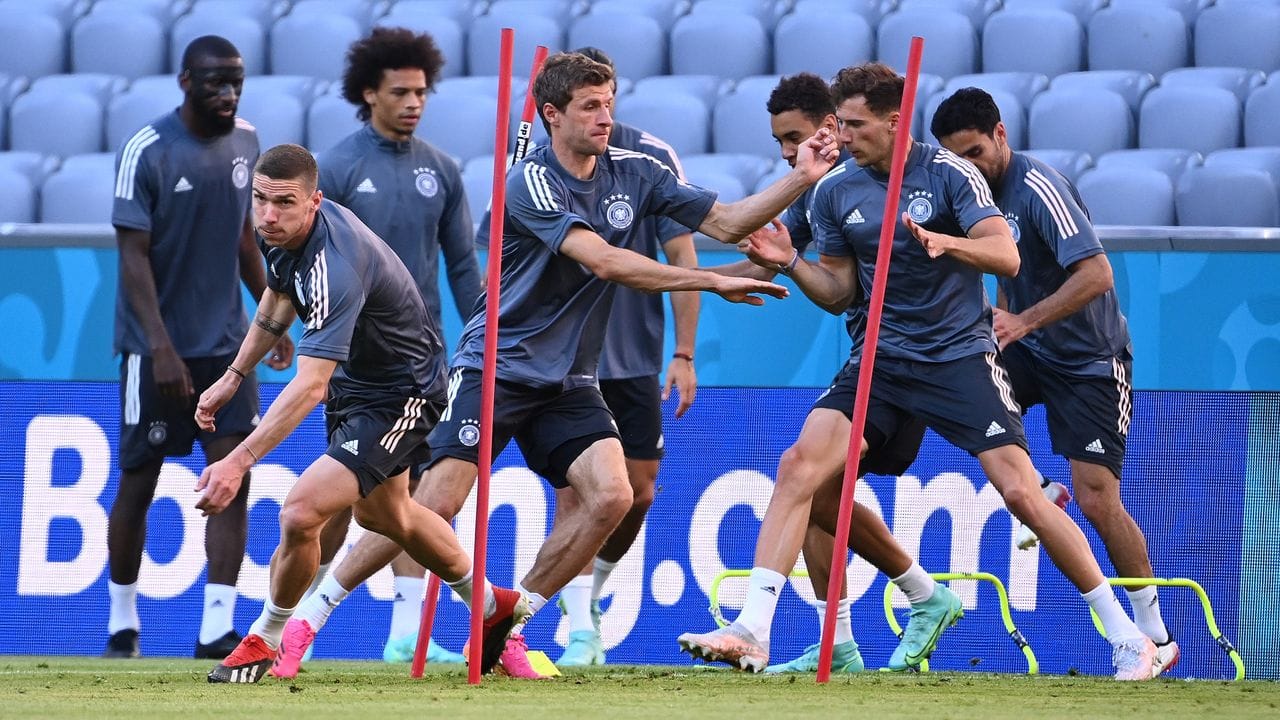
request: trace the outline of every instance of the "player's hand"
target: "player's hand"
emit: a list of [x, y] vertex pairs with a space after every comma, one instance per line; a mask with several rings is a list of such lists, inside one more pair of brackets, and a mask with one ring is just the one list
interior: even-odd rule
[[178, 355], [172, 345], [167, 345], [152, 354], [152, 369], [153, 379], [163, 397], [174, 399], [184, 403], [195, 393], [189, 370], [182, 358]]
[[754, 231], [744, 239], [744, 251], [752, 262], [769, 270], [776, 272], [779, 266], [790, 262], [795, 252], [788, 229], [778, 218], [774, 218], [769, 225]]
[[1000, 350], [1004, 350], [1008, 346], [1026, 336], [1033, 328], [1023, 320], [1021, 316], [996, 307], [993, 311], [993, 324], [997, 343]]
[[905, 211], [901, 216], [904, 224], [921, 244], [930, 258], [935, 259], [945, 254], [950, 247], [951, 236], [927, 230], [913, 221]]
[[265, 364], [273, 370], [284, 370], [290, 367], [293, 361], [294, 345], [290, 337], [286, 331], [275, 344], [265, 360]]
[[215, 431], [215, 417], [218, 411], [229, 402], [238, 390], [240, 383], [240, 378], [227, 370], [217, 381], [203, 392], [199, 398], [194, 416], [197, 425], [203, 430], [209, 432]]
[[795, 168], [804, 174], [809, 183], [814, 183], [833, 167], [839, 158], [839, 145], [834, 135], [827, 128], [823, 127], [798, 147]]
[[233, 459], [234, 453], [211, 465], [205, 467], [195, 487], [196, 492], [204, 492], [195, 507], [202, 511], [203, 516], [218, 514], [230, 504], [238, 494], [244, 475], [248, 468]]
[[661, 397], [664, 402], [669, 398], [673, 384], [679, 394], [679, 402], [675, 412], [675, 417], [680, 418], [691, 406], [696, 396], [697, 380], [693, 362], [682, 358], [673, 358], [667, 369], [666, 378]]
[[766, 295], [780, 299], [788, 296], [789, 292], [786, 287], [773, 283], [753, 279], [722, 276], [717, 276], [717, 284], [712, 290], [722, 297], [731, 302], [760, 306], [764, 304], [764, 300], [757, 295]]

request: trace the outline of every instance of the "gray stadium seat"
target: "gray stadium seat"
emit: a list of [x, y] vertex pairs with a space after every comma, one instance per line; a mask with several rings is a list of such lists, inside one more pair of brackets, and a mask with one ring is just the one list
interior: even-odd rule
[[1214, 166], [1233, 167], [1263, 170], [1268, 173], [1280, 189], [1280, 147], [1257, 147], [1255, 148], [1235, 148], [1216, 151], [1205, 157], [1203, 165]]
[[15, 171], [20, 173], [27, 177], [33, 187], [38, 187], [49, 174], [56, 170], [61, 163], [57, 157], [52, 156], [33, 151], [11, 151], [7, 152], [0, 152], [0, 170]]
[[979, 55], [977, 32], [967, 17], [952, 11], [922, 8], [915, 10], [899, 10], [884, 16], [877, 30], [877, 58], [900, 72], [905, 72], [909, 53], [910, 40], [914, 36], [924, 37], [927, 51], [923, 53], [921, 72], [937, 75], [945, 79], [957, 75], [976, 73]]
[[1156, 170], [1143, 168], [1114, 168], [1100, 168], [1086, 172], [1079, 179], [1077, 187], [1094, 224], [1109, 225], [1168, 226], [1176, 224], [1173, 183], [1166, 175]]
[[630, 14], [639, 14], [656, 20], [664, 30], [669, 32], [676, 19], [684, 15], [687, 10], [687, 0], [595, 0], [591, 5], [591, 12], [622, 12]]
[[69, 27], [77, 17], [83, 14], [87, 7], [87, 3], [82, 0], [0, 0], [0, 8], [11, 7], [19, 7], [42, 13], [57, 18], [64, 28]]
[[35, 190], [28, 176], [18, 170], [0, 166], [0, 187], [4, 187], [4, 192], [0, 194], [0, 223], [12, 222], [21, 223], [35, 222], [36, 216]]
[[[1026, 148], [1026, 113], [1024, 107], [1014, 94], [998, 88], [984, 88], [992, 97], [1000, 111], [1001, 119], [1005, 126], [1009, 146], [1016, 151]], [[923, 124], [915, 136], [937, 145], [938, 139], [934, 137], [930, 129], [933, 117], [941, 103], [952, 94], [951, 89], [933, 95], [926, 103]]]
[[1214, 87], [1198, 87], [1174, 86], [1155, 88], [1144, 97], [1139, 122], [1139, 146], [1146, 148], [1168, 147], [1192, 149], [1205, 154], [1220, 149], [1240, 146], [1241, 118], [1240, 103], [1232, 92]]
[[513, 52], [513, 78], [528, 78], [535, 45], [545, 45], [552, 53], [564, 48], [564, 32], [557, 22], [547, 17], [510, 11], [505, 14], [490, 13], [476, 18], [471, 27], [468, 38], [468, 68], [471, 75], [497, 75], [499, 66], [500, 30], [505, 27], [512, 27], [515, 31], [515, 40]]
[[439, 77], [457, 77], [466, 75], [465, 26], [453, 17], [445, 14], [448, 9], [436, 3], [410, 2], [399, 2], [392, 6], [388, 14], [376, 20], [375, 25], [385, 27], [403, 27], [420, 33], [424, 32], [430, 34], [446, 61]]
[[1246, 102], [1244, 125], [1245, 145], [1250, 146], [1280, 146], [1280, 122], [1276, 122], [1280, 115], [1280, 78], [1273, 77], [1270, 82], [1255, 90]]
[[1135, 135], [1133, 117], [1128, 105], [1120, 95], [1109, 90], [1091, 89], [1077, 89], [1061, 90], [1052, 88], [1048, 91], [1037, 96], [1029, 109], [1028, 124], [1028, 148], [1071, 149], [1087, 152], [1095, 157], [1109, 151], [1132, 147]]
[[1180, 179], [1176, 189], [1175, 200], [1179, 224], [1189, 226], [1266, 227], [1280, 226], [1280, 195], [1270, 175], [1263, 170], [1225, 166], [1190, 167]]
[[1203, 11], [1196, 21], [1194, 47], [1196, 65], [1240, 67], [1270, 72], [1280, 68], [1280, 5], [1259, 3], [1232, 3], [1212, 6]]
[[1199, 14], [1207, 7], [1213, 4], [1215, 0], [1110, 0], [1110, 5], [1117, 7], [1138, 7], [1154, 5], [1161, 6], [1177, 11], [1189, 26], [1193, 24]]
[[286, 142], [305, 146], [306, 120], [307, 108], [315, 97], [317, 88], [321, 83], [309, 76], [253, 76], [246, 78], [237, 114], [255, 126], [262, 150]]
[[364, 28], [350, 16], [333, 13], [302, 13], [296, 6], [294, 11], [276, 21], [270, 32], [270, 67], [273, 74], [308, 75], [328, 80], [339, 80], [344, 69], [346, 52], [350, 44], [364, 35]]
[[140, 9], [132, 9], [118, 3], [113, 6], [96, 5], [91, 13], [77, 21], [71, 31], [71, 67], [73, 72], [104, 72], [131, 78], [163, 73], [167, 70], [166, 28], [153, 14]]
[[777, 20], [775, 3], [770, 0], [699, 0], [690, 4], [689, 14], [707, 14], [719, 17], [729, 14], [744, 14], [754, 16], [765, 29], [773, 27]]
[[830, 78], [840, 69], [868, 61], [874, 57], [874, 36], [871, 27], [862, 16], [847, 11], [821, 14], [796, 12], [785, 16], [777, 23], [774, 32], [774, 72], [783, 75], [791, 75], [805, 71], [812, 72], [825, 79]]
[[746, 186], [744, 186], [739, 178], [732, 174], [720, 170], [700, 168], [698, 174], [686, 170], [687, 181], [693, 185], [713, 190], [718, 193], [717, 200], [723, 203], [730, 203], [741, 199], [749, 194]]
[[1107, 4], [1108, 0], [1004, 0], [1004, 6], [1005, 10], [1050, 9], [1063, 10], [1075, 16], [1082, 26], [1086, 25], [1094, 13]]
[[935, 75], [922, 73], [918, 81], [913, 113], [911, 131], [915, 137], [921, 137], [928, 129], [928, 122], [932, 119], [924, 117], [928, 100], [944, 89], [945, 82], [942, 78]]
[[674, 148], [680, 157], [707, 152], [710, 135], [710, 113], [701, 100], [691, 95], [681, 92], [654, 93], [638, 90], [619, 99], [616, 105], [617, 117], [628, 124], [642, 129], [660, 137]]
[[670, 36], [670, 66], [672, 74], [714, 74], [724, 78], [736, 79], [768, 73], [772, 66], [770, 39], [763, 26], [756, 17], [745, 14], [691, 14], [676, 21]]
[[1042, 161], [1049, 165], [1074, 183], [1084, 172], [1094, 166], [1093, 158], [1087, 153], [1075, 150], [1053, 149], [1026, 150], [1025, 153]]
[[473, 223], [478, 226], [484, 214], [488, 210], [492, 192], [493, 170], [493, 155], [474, 157], [464, 164], [462, 172], [463, 183]]
[[1178, 11], [1158, 5], [1137, 5], [1113, 6], [1100, 10], [1092, 16], [1087, 26], [1088, 65], [1091, 70], [1139, 70], [1159, 75], [1172, 69], [1188, 65], [1190, 58], [1187, 23]]
[[1244, 103], [1253, 91], [1265, 82], [1266, 76], [1260, 71], [1241, 68], [1215, 67], [1189, 67], [1172, 70], [1164, 74], [1159, 81], [1162, 86], [1201, 86], [1218, 87], [1233, 92], [1241, 103]]
[[769, 171], [759, 178], [751, 190], [752, 193], [757, 193], [768, 187], [788, 173], [791, 169], [790, 165], [784, 160], [780, 158], [774, 162]]
[[744, 189], [749, 193], [766, 173], [770, 172], [775, 164], [773, 159], [766, 159], [756, 155], [729, 153], [717, 153], [682, 156], [680, 160], [686, 175], [693, 182], [697, 182], [695, 178], [713, 174], [726, 174], [736, 178]]
[[567, 27], [575, 17], [581, 14], [587, 4], [578, 0], [493, 0], [487, 9], [488, 13], [496, 13], [507, 17], [513, 14], [537, 14], [555, 21], [562, 27]]
[[61, 156], [103, 151], [104, 135], [103, 103], [98, 93], [88, 87], [75, 87], [74, 76], [50, 76], [57, 81], [66, 78], [70, 82], [59, 82], [43, 85], [33, 85], [31, 89], [14, 100], [9, 112], [10, 147], [14, 150], [27, 150]]
[[[306, 132], [307, 148], [314, 153], [324, 153], [348, 135], [362, 127], [362, 123], [356, 118], [356, 108], [345, 101], [339, 91], [327, 93], [316, 98], [308, 108]], [[424, 118], [430, 116], [430, 104], [428, 110]]]
[[74, 73], [70, 74], [52, 75], [35, 79], [30, 85], [30, 90], [49, 93], [86, 92], [93, 96], [104, 105], [126, 88], [129, 83], [127, 79], [117, 75], [98, 73]]
[[176, 108], [183, 102], [183, 96], [175, 75], [158, 75], [136, 79], [126, 92], [112, 99], [107, 106], [106, 121], [106, 149], [113, 151], [140, 129], [163, 114]]
[[4, 39], [0, 44], [0, 72], [13, 76], [38, 77], [66, 72], [66, 41], [64, 28], [58, 18], [38, 10], [11, 4], [0, 6], [0, 38]]
[[1196, 151], [1178, 148], [1149, 148], [1121, 150], [1107, 153], [1098, 158], [1096, 166], [1100, 169], [1143, 169], [1156, 170], [1165, 174], [1175, 184], [1187, 168], [1203, 164], [1203, 156]]
[[[464, 162], [474, 157], [493, 154], [496, 128], [496, 106], [493, 99], [487, 95], [462, 92], [447, 94], [441, 91], [431, 98], [436, 104], [436, 111], [424, 114], [415, 134]], [[508, 144], [514, 136], [515, 128], [508, 124]]]
[[1028, 107], [1036, 95], [1049, 89], [1049, 78], [1043, 74], [1024, 72], [990, 72], [984, 73], [956, 76], [947, 81], [942, 90], [948, 95], [962, 88], [975, 87], [990, 91], [999, 90], [1012, 94], [1024, 108]]
[[[498, 93], [498, 75], [472, 75], [466, 77], [448, 78], [439, 82], [433, 91], [438, 95], [447, 95], [458, 93], [483, 94], [496, 100]], [[522, 77], [517, 74], [512, 77], [510, 90], [513, 104], [517, 94], [521, 93], [527, 88], [528, 76]], [[431, 103], [430, 96], [428, 102], [429, 108]], [[334, 92], [340, 91], [335, 87]]]
[[[509, 121], [509, 128], [513, 144], [517, 134], [525, 100], [525, 88], [520, 88], [520, 92], [512, 94]], [[548, 136], [538, 115], [536, 104], [531, 126], [531, 142], [535, 145], [547, 144]], [[514, 144], [508, 148], [509, 153], [514, 151]], [[618, 97], [624, 94], [620, 89]], [[448, 111], [437, 109], [437, 111]]]
[[[172, 28], [169, 47], [170, 66], [176, 74], [181, 68], [181, 57], [188, 44], [197, 37], [210, 34], [222, 36], [234, 44], [242, 57], [247, 75], [267, 73], [267, 51], [265, 27], [254, 16], [237, 14], [229, 8], [224, 9], [215, 3], [205, 3], [197, 6], [193, 12], [177, 19]], [[285, 70], [272, 70], [284, 74], [292, 74]]]
[[606, 10], [602, 11], [593, 9], [590, 13], [577, 18], [569, 28], [567, 47], [573, 49], [589, 46], [597, 47], [608, 53], [619, 76], [635, 79], [664, 74], [666, 70], [668, 50], [666, 33], [656, 20], [646, 16]]
[[385, 10], [385, 3], [374, 0], [293, 0], [289, 13], [296, 13], [303, 16], [338, 15], [349, 17], [358, 24], [362, 32], [371, 26], [373, 18]]
[[1084, 58], [1084, 30], [1077, 17], [1065, 11], [1049, 8], [1029, 8], [1025, 9], [1009, 9], [993, 14], [987, 21], [983, 31], [982, 54], [984, 72], [1000, 72], [1013, 71], [1039, 73], [1050, 77], [1082, 70]]
[[114, 153], [105, 152], [70, 157], [65, 160], [59, 170], [46, 180], [41, 190], [41, 222], [56, 223], [110, 223], [114, 197]]
[[633, 90], [638, 93], [662, 94], [672, 92], [679, 92], [691, 95], [702, 101], [709, 113], [714, 106], [721, 93], [730, 90], [733, 83], [712, 75], [662, 75], [638, 79]]
[[1098, 70], [1064, 74], [1052, 79], [1050, 85], [1051, 90], [1105, 89], [1118, 93], [1128, 104], [1135, 118], [1140, 108], [1142, 99], [1155, 83], [1155, 78], [1150, 73], [1130, 70]]
[[[262, 28], [268, 28], [282, 13], [288, 9], [289, 5], [279, 0], [195, 0], [191, 4], [190, 13], [195, 14], [203, 14], [210, 11], [216, 13], [253, 18]], [[180, 3], [174, 3], [174, 7], [180, 7]]]
[[873, 28], [877, 25], [885, 13], [893, 9], [893, 5], [889, 3], [883, 3], [878, 0], [796, 0], [793, 6], [792, 12], [799, 14], [819, 14], [833, 12], [851, 12], [860, 16]]
[[713, 110], [713, 122], [712, 144], [715, 153], [744, 153], [757, 155], [772, 161], [778, 157], [777, 145], [771, 134], [770, 118], [765, 109], [769, 97], [779, 80], [778, 76], [768, 75], [745, 78], [735, 86], [734, 91], [721, 97]]
[[997, 0], [899, 0], [897, 7], [900, 9], [913, 11], [918, 9], [930, 12], [941, 10], [956, 12], [967, 17], [975, 29], [982, 28], [990, 15], [1001, 6], [1001, 2]]

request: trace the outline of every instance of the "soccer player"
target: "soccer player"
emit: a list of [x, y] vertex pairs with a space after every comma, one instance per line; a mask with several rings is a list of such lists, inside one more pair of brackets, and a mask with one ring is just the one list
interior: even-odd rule
[[[909, 418], [920, 418], [951, 443], [974, 454], [1013, 514], [1038, 533], [1055, 564], [1074, 583], [1100, 618], [1112, 645], [1118, 680], [1149, 680], [1156, 648], [1128, 617], [1102, 574], [1080, 529], [1040, 491], [1023, 436], [1020, 412], [999, 361], [981, 274], [1016, 275], [1020, 264], [1017, 247], [978, 170], [949, 151], [913, 142], [905, 164], [899, 225], [893, 230], [894, 260], [890, 267], [877, 360], [861, 451], [864, 455]], [[839, 308], [872, 283], [884, 197], [896, 132], [909, 132], [898, 123], [904, 79], [882, 63], [869, 63], [839, 71], [832, 86], [841, 140], [853, 156], [818, 183], [811, 207], [812, 228], [820, 256], [818, 264], [805, 261], [791, 245], [761, 234], [748, 240], [749, 255], [790, 271], [797, 285], [820, 307]], [[807, 420], [799, 440], [781, 457], [774, 491], [757, 542], [755, 562], [745, 606], [733, 625], [704, 635], [686, 634], [679, 638], [682, 647], [707, 658], [758, 671], [767, 664], [769, 629], [780, 589], [798, 554], [816, 492], [844, 467], [850, 421], [840, 412], [813, 412]], [[895, 668], [918, 664], [930, 653], [937, 632], [890, 661]], [[953, 596], [943, 596], [938, 631], [958, 618], [962, 608]]]
[[[220, 377], [247, 330], [239, 282], [258, 298], [267, 284], [249, 223], [250, 168], [260, 151], [255, 129], [236, 114], [244, 77], [243, 60], [234, 45], [219, 36], [201, 36], [184, 48], [178, 81], [183, 93], [182, 105], [137, 131], [118, 151], [112, 219], [120, 252], [114, 347], [121, 357], [120, 481], [108, 525], [110, 615], [105, 657], [139, 657], [138, 577], [146, 536], [146, 520], [165, 458], [188, 455], [198, 438], [209, 463], [225, 457], [253, 428], [258, 418], [257, 384], [252, 365], [242, 366], [246, 380], [219, 416], [217, 432], [202, 431], [191, 418], [197, 394]], [[224, 514], [208, 519], [205, 540], [208, 569], [203, 615], [194, 651], [195, 658], [223, 658], [241, 640], [233, 627], [236, 585], [246, 546], [248, 475], [241, 491]], [[292, 343], [282, 334], [267, 365], [280, 370], [292, 363]]]
[[[1016, 277], [999, 277], [998, 307], [993, 310], [995, 336], [1017, 401], [1024, 411], [1043, 402], [1054, 452], [1068, 459], [1077, 502], [1100, 536], [1117, 571], [1125, 577], [1154, 577], [1143, 533], [1124, 506], [1119, 488], [1132, 405], [1132, 348], [1125, 318], [1119, 309], [1110, 265], [1075, 187], [1052, 168], [1030, 156], [1010, 150], [998, 107], [989, 94], [979, 88], [964, 88], [942, 102], [932, 120], [931, 130], [946, 148], [973, 163], [986, 178], [1018, 244], [1022, 269]], [[1157, 645], [1153, 668], [1156, 675], [1176, 664], [1181, 653], [1162, 619], [1156, 587], [1126, 588], [1138, 627]]]
[[[725, 241], [736, 242], [782, 209], [829, 168], [837, 153], [825, 133], [806, 142], [795, 170], [759, 194], [726, 206], [715, 201], [713, 192], [685, 184], [652, 156], [610, 147], [613, 70], [578, 53], [558, 53], [547, 60], [533, 88], [551, 143], [536, 149], [508, 174], [495, 404], [494, 451], [499, 451], [514, 437], [530, 467], [557, 487], [572, 486], [580, 499], [576, 509], [558, 520], [519, 587], [534, 613], [589, 563], [632, 505], [632, 494], [616, 426], [600, 394], [596, 372], [615, 283], [649, 291], [709, 289], [732, 301], [761, 304], [753, 292], [785, 297], [785, 289], [770, 283], [660, 264], [631, 250], [641, 217], [660, 213]], [[475, 480], [479, 436], [480, 390], [485, 313], [479, 308], [465, 329], [451, 369], [449, 404], [428, 439], [433, 462], [414, 497], [447, 519], [456, 516]], [[366, 534], [333, 573], [346, 589], [366, 579], [395, 549], [385, 539]], [[522, 644], [507, 645], [526, 663]], [[291, 657], [301, 656], [305, 645], [286, 649]]]
[[[348, 210], [323, 198], [317, 187], [318, 169], [309, 151], [296, 145], [279, 145], [263, 153], [253, 172], [253, 221], [271, 274], [253, 327], [223, 376], [201, 396], [194, 418], [207, 432], [216, 430], [216, 413], [235, 396], [246, 368], [257, 362], [297, 315], [304, 320], [297, 373], [269, 409], [259, 426], [227, 456], [206, 468], [195, 488], [203, 493], [196, 507], [216, 516], [237, 494], [246, 471], [287, 437], [320, 402], [324, 400], [328, 449], [299, 476], [280, 510], [280, 542], [272, 558], [270, 592], [262, 613], [235, 650], [207, 675], [210, 682], [247, 683], [259, 681], [274, 662], [288, 619], [319, 568], [320, 533], [331, 516], [350, 506], [360, 525], [393, 540], [467, 599], [474, 590], [471, 563], [448, 522], [409, 498], [407, 470], [425, 454], [424, 440], [445, 405], [443, 345], [416, 284], [394, 252]], [[486, 605], [486, 667], [497, 661], [506, 632], [529, 612], [526, 601], [515, 591], [493, 588], [480, 577]]]
[[[357, 107], [357, 114], [366, 124], [320, 157], [319, 187], [325, 197], [348, 208], [392, 248], [413, 276], [436, 327], [443, 327], [438, 279], [438, 257], [443, 253], [456, 306], [464, 323], [481, 292], [481, 281], [472, 238], [472, 225], [461, 175], [455, 162], [442, 151], [413, 135], [445, 59], [430, 36], [405, 29], [379, 27], [349, 47], [343, 81], [344, 98]], [[423, 568], [403, 553], [392, 562], [394, 590], [391, 623], [382, 658], [388, 662], [410, 662], [416, 643], [424, 589]], [[336, 514], [322, 537], [322, 557], [316, 587], [326, 578], [329, 564], [344, 543], [351, 513]], [[463, 657], [430, 641], [427, 660], [436, 663], [462, 663]], [[421, 471], [411, 467], [411, 486], [416, 486]]]

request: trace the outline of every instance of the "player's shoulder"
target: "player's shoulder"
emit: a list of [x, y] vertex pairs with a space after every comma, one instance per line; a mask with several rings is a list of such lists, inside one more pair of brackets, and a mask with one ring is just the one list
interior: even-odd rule
[[1074, 194], [1074, 187], [1070, 181], [1057, 170], [1047, 163], [1025, 153], [1013, 152], [1008, 172], [1013, 173], [1013, 178], [1019, 186], [1030, 188], [1041, 187], [1047, 190], [1051, 189], [1060, 194]]
[[993, 194], [986, 179], [972, 162], [944, 148], [925, 144], [926, 152], [922, 162], [953, 188], [957, 182], [968, 188], [981, 206], [994, 206]]
[[234, 128], [233, 132], [249, 134], [256, 138], [257, 136], [257, 131], [255, 126], [248, 120], [241, 116], [237, 115], [235, 119]]
[[122, 142], [117, 152], [118, 157], [125, 162], [137, 163], [138, 158], [153, 155], [164, 145], [173, 143], [183, 136], [176, 111], [171, 111], [156, 118], [137, 130]]
[[852, 157], [835, 165], [817, 181], [811, 189], [812, 196], [815, 200], [819, 197], [826, 197], [843, 189], [865, 174], [865, 169], [856, 164]]
[[617, 172], [627, 174], [648, 174], [659, 171], [675, 174], [675, 170], [669, 164], [649, 153], [610, 145], [605, 154], [609, 165]]

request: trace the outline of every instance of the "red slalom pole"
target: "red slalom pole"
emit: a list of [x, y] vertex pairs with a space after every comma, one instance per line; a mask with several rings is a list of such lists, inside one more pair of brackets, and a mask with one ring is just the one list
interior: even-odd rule
[[916, 36], [911, 41], [897, 133], [895, 140], [868, 315], [868, 323], [859, 371], [832, 561], [825, 616], [821, 641], [817, 683], [827, 683], [830, 677], [838, 599], [844, 586], [847, 549], [862, 440], [865, 428], [870, 389], [875, 360], [894, 231], [899, 221], [898, 208], [909, 144], [911, 122], [924, 42], [922, 37]]
[[492, 461], [492, 435], [496, 373], [497, 335], [504, 210], [505, 206], [505, 184], [514, 36], [514, 29], [504, 27], [501, 31], [491, 217], [487, 271], [486, 314], [480, 433], [478, 455], [477, 497], [473, 561], [473, 577], [478, 591], [472, 593], [471, 611], [468, 683], [474, 685], [480, 683], [481, 674], [483, 622], [485, 601], [485, 578], [490, 480]]
[[426, 657], [432, 631], [433, 623], [440, 589], [441, 579], [428, 571], [428, 585], [411, 667], [411, 678], [419, 679], [423, 676], [426, 663]]
[[539, 45], [535, 49], [527, 88], [522, 109], [521, 119], [517, 129], [512, 165], [516, 164], [524, 158], [531, 146], [531, 140], [536, 108], [536, 102], [533, 91], [534, 83], [549, 51], [547, 47]]

